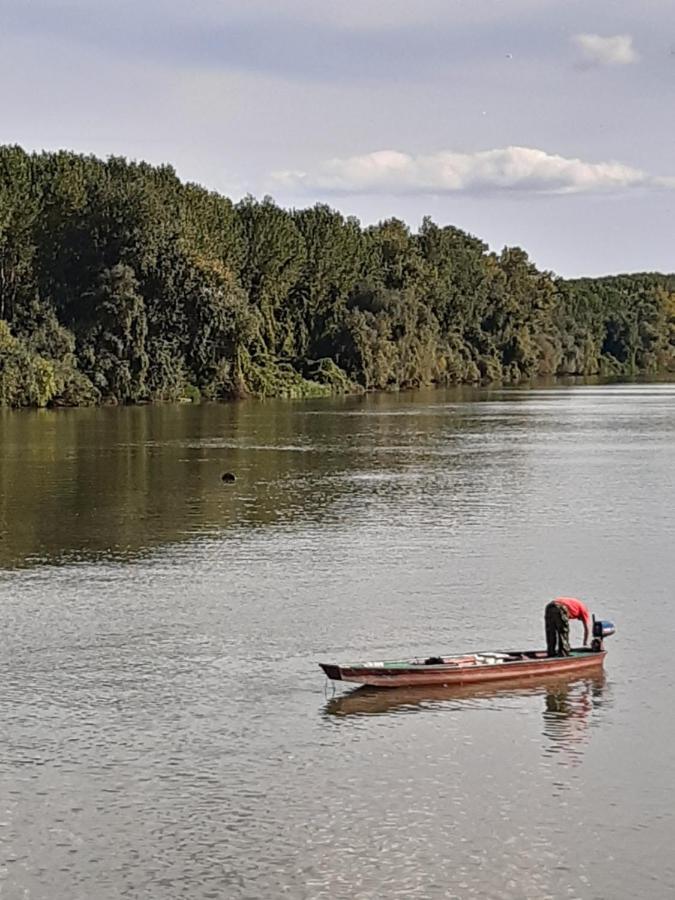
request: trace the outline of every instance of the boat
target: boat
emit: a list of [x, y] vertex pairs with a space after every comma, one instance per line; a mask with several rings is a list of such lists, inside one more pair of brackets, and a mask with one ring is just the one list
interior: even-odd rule
[[421, 657], [401, 660], [385, 660], [339, 664], [331, 663], [318, 663], [329, 679], [382, 688], [414, 687], [428, 685], [462, 685], [516, 678], [520, 679], [577, 673], [593, 673], [602, 669], [606, 653], [603, 640], [616, 631], [612, 622], [594, 619], [592, 646], [572, 649], [569, 656], [548, 656], [546, 650], [500, 651], [487, 651], [458, 655]]

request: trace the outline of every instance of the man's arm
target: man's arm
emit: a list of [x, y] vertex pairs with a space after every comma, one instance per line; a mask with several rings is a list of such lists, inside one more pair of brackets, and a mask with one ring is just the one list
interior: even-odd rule
[[583, 646], [588, 646], [590, 633], [590, 614], [585, 607], [585, 613], [582, 617], [584, 632], [583, 642]]

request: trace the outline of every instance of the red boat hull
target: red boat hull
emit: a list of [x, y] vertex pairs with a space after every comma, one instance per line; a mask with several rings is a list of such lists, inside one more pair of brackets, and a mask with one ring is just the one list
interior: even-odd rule
[[[322, 669], [330, 679], [383, 688], [408, 687], [423, 685], [453, 685], [472, 684], [514, 678], [523, 679], [571, 673], [596, 672], [602, 668], [606, 654], [605, 650], [596, 651], [579, 649], [573, 651], [570, 657], [548, 657], [544, 651], [506, 652], [502, 654], [477, 654], [460, 657], [451, 657], [438, 664], [429, 664], [422, 660], [411, 660], [406, 663], [360, 663], [341, 665], [319, 663]], [[490, 656], [503, 658], [485, 662]]]

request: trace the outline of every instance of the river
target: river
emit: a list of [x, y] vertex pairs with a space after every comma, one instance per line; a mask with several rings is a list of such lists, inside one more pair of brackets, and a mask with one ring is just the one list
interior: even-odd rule
[[[0, 413], [0, 899], [5, 900], [158, 900], [224, 898], [535, 900], [662, 900], [675, 894], [675, 676], [673, 667], [675, 564], [675, 384], [616, 384], [492, 390], [458, 389], [340, 399]], [[556, 594], [581, 596], [598, 616], [616, 621], [603, 676], [475, 690], [355, 694], [326, 682], [316, 663], [543, 645], [543, 606]]]

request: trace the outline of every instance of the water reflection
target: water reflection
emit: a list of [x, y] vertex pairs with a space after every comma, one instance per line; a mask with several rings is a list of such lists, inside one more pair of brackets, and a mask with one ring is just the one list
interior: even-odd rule
[[559, 756], [559, 761], [565, 765], [577, 766], [582, 758], [584, 747], [589, 737], [589, 727], [595, 710], [603, 704], [603, 694], [606, 684], [604, 672], [596, 676], [573, 683], [550, 685], [546, 688], [545, 699], [543, 735], [548, 740], [543, 752], [548, 756]]
[[[511, 440], [506, 448], [490, 440], [495, 416], [478, 417], [464, 392], [450, 391], [408, 396], [392, 395], [329, 399], [299, 403], [284, 401], [47, 411], [0, 412], [0, 568], [52, 563], [134, 559], [167, 544], [188, 542], [199, 536], [310, 524], [352, 523], [382, 505], [389, 516], [394, 505], [426, 520], [428, 498], [443, 492], [454, 496], [451, 526], [473, 511], [474, 498], [482, 491], [483, 477], [477, 458], [497, 451], [501, 462], [493, 478], [522, 479], [527, 473], [523, 447]], [[505, 418], [505, 431], [528, 430], [528, 418], [510, 411]], [[236, 472], [236, 483], [223, 485], [222, 473]]]
[[491, 706], [511, 708], [508, 702], [511, 698], [544, 697], [544, 734], [551, 743], [550, 753], [572, 750], [583, 737], [589, 723], [592, 710], [601, 704], [605, 680], [604, 672], [593, 676], [583, 675], [555, 676], [539, 679], [534, 684], [531, 678], [510, 679], [497, 683], [488, 684], [445, 686], [428, 686], [388, 689], [365, 687], [329, 699], [324, 708], [324, 715], [339, 718], [388, 714], [405, 714], [442, 707], [459, 710], [492, 701]]

